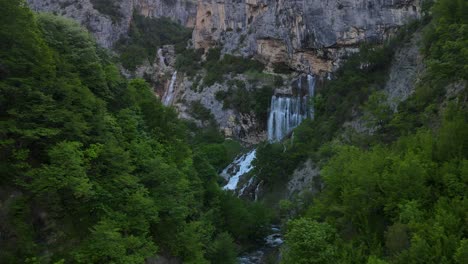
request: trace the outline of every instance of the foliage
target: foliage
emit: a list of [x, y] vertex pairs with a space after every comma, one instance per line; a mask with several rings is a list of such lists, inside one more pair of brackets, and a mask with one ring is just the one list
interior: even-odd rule
[[282, 62], [278, 63], [276, 63], [273, 65], [273, 69], [275, 73], [284, 74], [289, 74], [293, 71], [292, 70], [286, 63]]
[[[2, 232], [0, 262], [55, 263], [140, 263], [158, 254], [173, 255], [185, 263], [207, 263], [225, 253], [230, 262], [236, 255], [231, 237], [237, 241], [259, 236], [257, 231], [268, 224], [268, 214], [261, 204], [242, 202], [236, 197], [227, 198], [218, 186], [216, 170], [241, 149], [237, 143], [225, 141], [219, 134], [210, 132], [189, 134], [186, 124], [178, 120], [175, 111], [165, 107], [154, 96], [148, 84], [140, 78], [128, 81], [121, 77], [117, 68], [111, 61], [110, 56], [98, 48], [88, 33], [77, 24], [66, 19], [46, 14], [34, 15], [21, 0], [1, 0], [0, 21], [2, 25], [0, 31], [0, 164], [2, 199], [2, 219], [0, 226]], [[251, 220], [242, 224], [240, 231], [224, 222], [230, 210], [243, 212], [242, 216]], [[224, 148], [224, 161], [215, 160], [210, 144], [218, 144]], [[227, 208], [219, 201], [229, 199], [235, 208]], [[3, 203], [4, 197], [8, 197], [8, 203]]]
[[310, 219], [299, 218], [288, 223], [288, 231], [286, 237], [287, 241], [292, 241], [287, 246], [283, 252], [284, 256], [281, 263], [307, 264], [318, 263], [336, 263], [338, 253], [338, 249], [335, 245], [335, 241], [337, 237], [336, 231], [329, 224], [308, 220]]
[[460, 79], [468, 80], [468, 69], [466, 62], [468, 58], [468, 4], [464, 0], [442, 0], [436, 1], [432, 9], [433, 16], [433, 20], [425, 32], [424, 49], [425, 53], [429, 56], [428, 61], [430, 74], [435, 78], [449, 79], [453, 80]]
[[[321, 173], [326, 187], [309, 208], [306, 215], [312, 219], [325, 221], [337, 229], [344, 241], [329, 242], [344, 251], [337, 263], [365, 263], [369, 255], [374, 255], [369, 261], [379, 263], [377, 257], [396, 263], [451, 263], [455, 260], [457, 250], [462, 247], [466, 224], [465, 213], [468, 207], [464, 198], [468, 185], [464, 175], [468, 151], [468, 127], [466, 110], [456, 105], [451, 105], [448, 109], [442, 125], [435, 134], [426, 128], [412, 135], [402, 137], [391, 145], [377, 145], [367, 150], [345, 145], [335, 145], [334, 154], [326, 164]], [[306, 240], [295, 235], [303, 233], [308, 236], [312, 231], [297, 231], [289, 228], [286, 237], [291, 258], [301, 257], [304, 253], [292, 253], [295, 246]], [[315, 252], [312, 245], [302, 247], [303, 252]], [[356, 247], [361, 253], [356, 255]]]
[[229, 80], [227, 83], [228, 87], [227, 91], [220, 90], [215, 95], [216, 100], [223, 102], [223, 109], [233, 109], [239, 112], [239, 113], [248, 114], [253, 112], [261, 123], [266, 125], [266, 121], [268, 116], [268, 109], [270, 105], [270, 101], [274, 91], [275, 90], [268, 86], [263, 86], [260, 88], [255, 88], [252, 90], [247, 90], [246, 83], [240, 80]]
[[93, 4], [94, 9], [98, 10], [101, 14], [107, 15], [111, 18], [114, 23], [116, 22], [120, 22], [122, 18], [122, 15], [120, 11], [120, 1], [110, 0], [91, 0], [92, 6]]
[[146, 60], [153, 61], [157, 53], [157, 47], [168, 44], [174, 44], [175, 46], [176, 53], [180, 53], [184, 52], [187, 42], [191, 36], [191, 32], [190, 30], [167, 18], [155, 18], [145, 17], [136, 13], [134, 13], [128, 36], [120, 39], [116, 44], [116, 48], [120, 53], [122, 65], [127, 69], [134, 70], [137, 66], [142, 64]]
[[243, 149], [239, 142], [229, 139], [225, 139], [218, 129], [217, 125], [211, 122], [205, 127], [198, 127], [194, 124], [190, 124], [190, 129], [193, 133], [189, 140], [197, 154], [201, 155], [216, 171], [220, 171], [226, 167], [237, 156], [241, 153]]
[[235, 245], [229, 233], [222, 233], [218, 234], [212, 245], [208, 251], [208, 259], [213, 263], [220, 263], [233, 264], [237, 263], [236, 254], [237, 256]]
[[259, 179], [264, 181], [267, 185], [276, 183], [280, 182], [285, 183], [287, 180], [289, 173], [298, 165], [297, 161], [292, 157], [288, 157], [288, 153], [284, 152], [284, 147], [282, 143], [278, 143], [268, 144], [267, 143], [260, 145], [257, 149], [256, 158], [253, 163], [254, 165], [254, 173]]
[[224, 205], [220, 208], [219, 219], [219, 223], [222, 228], [232, 234], [233, 238], [245, 244], [263, 240], [264, 236], [268, 233], [272, 218], [271, 213], [261, 205], [257, 203], [251, 203], [236, 198], [233, 194], [225, 192], [220, 196], [220, 203]]
[[206, 121], [210, 121], [214, 120], [214, 117], [210, 110], [205, 107], [200, 101], [195, 101], [191, 103], [191, 107], [190, 109], [191, 115], [195, 118], [199, 120]]
[[197, 71], [201, 69], [201, 66], [200, 61], [201, 63], [202, 50], [186, 49], [181, 53], [177, 55], [176, 60], [175, 68], [179, 71], [184, 72], [189, 76], [194, 76], [197, 72]]
[[[277, 147], [266, 147], [278, 150], [258, 151], [255, 171], [256, 175], [265, 180], [267, 184], [275, 185], [286, 182], [296, 167], [308, 158], [318, 161], [322, 158], [321, 148], [342, 132], [341, 128], [345, 122], [351, 120], [357, 113], [366, 112], [366, 117], [369, 126], [379, 125], [378, 129], [384, 131], [390, 131], [388, 124], [393, 117], [387, 104], [382, 104], [385, 98], [382, 93], [393, 54], [398, 42], [390, 40], [386, 45], [382, 46], [363, 45], [358, 53], [349, 56], [332, 80], [325, 82], [314, 99], [315, 120], [307, 120], [294, 130], [294, 135], [289, 142]], [[404, 41], [409, 33], [405, 31], [403, 35], [396, 38], [400, 41]], [[368, 142], [360, 142], [364, 145]]]
[[239, 57], [234, 56], [229, 54], [225, 54], [221, 59], [219, 50], [215, 49], [214, 51], [208, 51], [207, 61], [205, 62], [203, 67], [206, 69], [206, 75], [203, 82], [205, 86], [210, 86], [216, 83], [216, 82], [221, 83], [223, 82], [223, 76], [227, 74], [238, 74], [243, 73], [249, 71], [262, 72], [265, 66], [259, 62], [255, 60]]
[[[259, 151], [257, 157], [259, 173], [274, 173], [278, 168], [268, 169], [286, 156], [292, 160], [310, 158], [322, 166], [321, 177], [325, 187], [300, 214], [301, 218], [292, 221], [294, 227], [287, 230], [284, 263], [314, 263], [318, 256], [306, 255], [317, 252], [313, 227], [305, 231], [308, 225], [321, 223], [336, 231], [338, 237], [321, 244], [338, 250], [338, 254], [329, 257], [335, 263], [466, 263], [467, 203], [465, 196], [468, 186], [466, 168], [468, 157], [468, 114], [466, 108], [466, 23], [466, 1], [437, 0], [432, 9], [433, 19], [426, 27], [423, 44], [428, 70], [412, 95], [393, 112], [390, 108], [384, 94], [380, 92], [393, 51], [400, 41], [404, 41], [413, 30], [418, 30], [418, 24], [410, 25], [403, 35], [390, 42], [382, 49], [361, 49], [361, 53], [349, 58], [335, 79], [325, 84], [327, 91], [320, 91], [315, 102], [317, 117], [314, 121], [307, 121], [294, 131], [294, 140], [283, 142], [284, 151], [268, 151], [273, 157]], [[342, 124], [352, 118], [353, 111], [362, 113], [369, 126], [374, 129], [373, 134], [364, 137], [346, 138], [340, 136]], [[282, 173], [288, 177], [291, 171]]]

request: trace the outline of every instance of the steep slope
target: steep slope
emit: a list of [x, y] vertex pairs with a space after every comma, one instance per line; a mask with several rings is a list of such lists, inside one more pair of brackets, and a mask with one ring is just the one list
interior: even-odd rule
[[374, 42], [381, 42], [394, 32], [398, 27], [420, 17], [420, 0], [387, 1], [339, 0], [328, 1], [314, 0], [286, 1], [262, 0], [244, 0], [240, 1], [224, 0], [202, 0], [198, 2], [197, 17], [193, 37], [195, 48], [208, 48], [218, 45], [222, 46], [225, 52], [236, 53], [246, 56], [257, 55], [259, 59], [271, 66], [277, 63], [284, 63], [298, 71], [322, 74], [335, 70], [339, 64], [337, 62], [346, 52], [358, 49], [358, 44], [369, 41]]
[[105, 263], [140, 264], [149, 259], [164, 262], [163, 255], [178, 263], [234, 263], [239, 246], [262, 237], [270, 222], [269, 211], [259, 204], [243, 201], [221, 190], [215, 168], [221, 167], [238, 153], [240, 147], [233, 142], [228, 142], [216, 131], [188, 130], [186, 123], [179, 119], [173, 109], [165, 107], [153, 94], [149, 85], [142, 79], [127, 80], [121, 75], [110, 54], [99, 48], [90, 34], [74, 21], [49, 14], [34, 14], [22, 0], [0, 0], [0, 187], [0, 263]]
[[224, 52], [247, 56], [258, 55], [258, 58], [270, 66], [283, 63], [298, 71], [321, 74], [335, 70], [339, 65], [339, 61], [348, 51], [355, 51], [359, 44], [366, 41], [381, 42], [393, 33], [399, 27], [412, 20], [419, 19], [421, 9], [420, 0], [376, 1], [351, 0], [345, 1], [331, 1], [309, 0], [294, 1], [250, 0], [235, 1], [231, 0], [178, 0], [174, 1], [156, 0], [139, 0], [135, 1], [123, 0], [114, 1], [102, 0], [86, 0], [77, 2], [68, 0], [27, 0], [31, 7], [37, 11], [53, 12], [73, 18], [93, 32], [100, 44], [109, 48], [123, 35], [127, 33], [133, 12], [150, 17], [168, 17], [188, 27], [194, 27], [193, 38], [194, 47], [207, 49], [221, 45]]
[[[248, 92], [246, 101], [257, 100], [270, 101], [271, 93], [265, 93], [266, 98], [260, 99], [253, 95], [267, 85], [279, 97], [297, 96], [295, 90], [301, 79], [305, 80], [307, 74], [314, 74], [319, 86], [322, 79], [330, 76], [342, 63], [343, 58], [358, 51], [361, 44], [367, 42], [381, 44], [403, 25], [420, 17], [421, 5], [419, 0], [391, 1], [317, 1], [313, 0], [301, 1], [248, 0], [236, 1], [229, 0], [169, 1], [157, 0], [135, 1], [122, 0], [109, 2], [105, 0], [67, 1], [29, 0], [30, 5], [36, 10], [54, 12], [73, 18], [89, 29], [104, 47], [112, 48], [117, 41], [142, 34], [150, 35], [143, 29], [131, 31], [139, 26], [135, 21], [135, 14], [151, 17], [168, 17], [186, 26], [193, 27], [192, 39], [187, 51], [171, 47], [162, 48], [149, 37], [144, 45], [133, 45], [138, 42], [120, 41], [117, 49], [124, 59], [125, 74], [130, 77], [141, 77], [150, 81], [156, 94], [163, 100], [170, 94], [169, 105], [175, 106], [181, 117], [194, 121], [201, 126], [208, 123], [193, 111], [193, 105], [202, 106], [210, 111], [218, 127], [225, 135], [241, 141], [248, 145], [256, 144], [268, 138], [265, 132], [268, 108], [254, 112], [240, 109], [233, 104], [225, 104], [226, 100], [231, 101], [244, 90], [231, 84], [242, 82]], [[205, 61], [210, 49], [221, 49], [221, 55], [230, 54], [259, 61], [265, 65], [265, 70], [251, 69], [219, 71], [222, 65], [212, 67]], [[152, 56], [143, 59], [143, 49]], [[222, 93], [226, 94], [224, 102], [218, 97]], [[238, 60], [230, 61], [235, 64], [242, 63]], [[155, 55], [159, 47], [163, 51]]]
[[69, 17], [77, 21], [88, 29], [95, 36], [98, 43], [102, 46], [108, 48], [112, 48], [113, 44], [123, 35], [128, 33], [129, 28], [133, 13], [135, 12], [145, 16], [154, 17], [168, 17], [177, 22], [188, 27], [193, 27], [196, 10], [196, 4], [194, 0], [178, 0], [174, 1], [160, 0], [83, 0], [79, 1], [65, 0], [27, 0], [31, 8], [36, 11], [49, 12]]

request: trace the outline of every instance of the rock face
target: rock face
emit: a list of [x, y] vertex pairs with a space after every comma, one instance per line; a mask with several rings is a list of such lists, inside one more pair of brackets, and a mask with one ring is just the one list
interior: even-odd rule
[[[194, 119], [191, 107], [192, 104], [198, 102], [212, 113], [215, 120], [220, 130], [226, 138], [231, 138], [239, 140], [246, 145], [254, 145], [266, 139], [265, 125], [259, 123], [257, 118], [253, 112], [249, 113], [240, 113], [233, 109], [227, 109], [223, 107], [223, 102], [216, 99], [216, 93], [220, 91], [227, 91], [228, 87], [225, 83], [221, 84], [217, 83], [211, 86], [205, 87], [201, 90], [194, 87], [193, 82], [186, 78], [177, 86], [175, 103], [173, 105], [177, 110], [180, 118], [196, 121], [200, 127], [204, 124], [198, 120]], [[250, 91], [256, 88], [250, 83], [246, 82], [247, 88]], [[241, 75], [235, 78], [245, 80], [245, 78]], [[226, 77], [226, 81], [233, 80], [231, 77]]]
[[120, 1], [119, 4], [121, 15], [121, 19], [117, 21], [112, 21], [112, 18], [102, 14], [96, 10], [90, 0], [75, 1], [65, 0], [27, 0], [31, 8], [36, 11], [47, 12], [61, 15], [72, 18], [88, 29], [95, 37], [98, 43], [104, 47], [109, 48], [119, 39], [121, 35], [126, 33], [128, 29], [131, 20], [133, 9], [132, 1]]
[[[290, 68], [297, 72], [290, 75], [313, 74], [323, 78], [338, 68], [342, 59], [348, 54], [359, 50], [359, 44], [366, 41], [381, 42], [390, 36], [398, 27], [420, 17], [420, 0], [79, 0], [27, 0], [32, 9], [60, 14], [74, 19], [90, 30], [94, 35], [101, 46], [109, 48], [122, 36], [127, 34], [134, 12], [151, 17], [168, 17], [188, 27], [193, 27], [192, 42], [194, 48], [208, 49], [217, 46], [222, 48], [222, 52], [247, 57], [254, 57], [267, 65], [267, 69], [272, 70], [277, 66]], [[175, 59], [176, 55], [172, 46], [161, 47], [157, 57], [152, 61], [147, 61], [134, 72], [122, 71], [129, 77], [143, 77], [151, 82], [156, 95], [177, 109], [180, 117], [195, 120], [199, 125], [203, 125], [202, 121], [194, 119], [191, 112], [191, 103], [198, 102], [211, 111], [221, 131], [228, 137], [239, 139], [249, 146], [266, 139], [265, 124], [259, 124], [258, 119], [253, 113], [242, 114], [230, 109], [224, 109], [222, 103], [215, 99], [216, 92], [227, 90], [226, 83], [214, 85], [210, 87], [194, 87], [197, 81], [188, 79], [183, 73], [175, 73]], [[404, 90], [414, 78], [414, 70], [411, 64], [392, 68], [388, 89], [390, 99], [406, 97], [411, 91]], [[396, 56], [397, 63], [409, 55], [416, 64], [420, 59], [413, 49], [408, 54], [402, 53]], [[225, 76], [225, 78], [244, 78], [241, 76]], [[249, 90], [256, 89], [255, 85], [247, 85]], [[288, 84], [284, 89], [290, 89], [292, 84]], [[171, 100], [165, 100], [169, 93]], [[196, 73], [201, 78], [204, 73]], [[171, 87], [173, 92], [167, 93]]]
[[[383, 91], [386, 98], [385, 104], [389, 106], [395, 113], [399, 104], [407, 99], [415, 91], [418, 84], [422, 79], [426, 70], [426, 65], [424, 64], [423, 55], [420, 50], [419, 44], [422, 40], [422, 32], [420, 31], [412, 33], [411, 38], [402, 43], [396, 50], [393, 58], [386, 83]], [[346, 132], [341, 136], [347, 140], [355, 133], [367, 135], [373, 135], [379, 127], [369, 126], [368, 122], [363, 117], [363, 113], [359, 113], [359, 111], [353, 110], [354, 119], [344, 123], [343, 127]]]
[[[79, 1], [67, 0], [27, 0], [30, 6], [37, 11], [53, 12], [73, 18], [93, 32], [99, 44], [108, 48], [127, 32], [134, 12], [153, 17], [168, 17], [188, 27], [194, 27], [193, 40], [195, 48], [208, 48], [218, 45], [222, 46], [224, 52], [247, 56], [254, 56], [272, 67], [278, 63], [285, 63], [295, 70], [308, 73], [321, 74], [332, 71], [338, 67], [341, 59], [346, 53], [356, 51], [359, 43], [366, 41], [380, 42], [393, 33], [396, 28], [420, 16], [420, 0], [243, 0], [83, 0]], [[96, 8], [93, 3], [106, 1], [113, 3], [119, 14], [119, 19], [112, 18]]]
[[420, 51], [418, 43], [422, 41], [422, 32], [416, 32], [410, 40], [402, 45], [396, 52], [390, 68], [389, 78], [386, 84], [385, 89], [388, 101], [392, 109], [395, 111], [399, 102], [406, 100], [414, 91], [418, 81], [420, 80], [425, 70], [425, 66], [423, 62], [423, 56]]
[[134, 0], [134, 8], [141, 14], [145, 16], [154, 17], [168, 17], [177, 22], [190, 28], [193, 28], [195, 24], [195, 19], [197, 7], [197, 0]]
[[[111, 48], [120, 37], [128, 32], [129, 26], [132, 19], [133, 12], [137, 12], [145, 16], [156, 17], [168, 17], [188, 27], [193, 27], [196, 13], [196, 2], [193, 0], [82, 0], [78, 1], [70, 0], [27, 0], [30, 7], [36, 11], [56, 13], [74, 19], [87, 28], [93, 33], [98, 43], [105, 48]], [[116, 17], [112, 17], [95, 7], [92, 3], [101, 2], [107, 2], [115, 8], [117, 13]]]
[[358, 44], [364, 41], [371, 41], [380, 42], [390, 35], [395, 29], [413, 19], [418, 19], [420, 12], [420, 0], [259, 0], [199, 0], [198, 5], [195, 29], [193, 33], [193, 40], [196, 48], [208, 48], [221, 44], [224, 48], [224, 52], [246, 55], [254, 55], [271, 66], [277, 63], [286, 63], [295, 70], [320, 74], [331, 71], [339, 65], [339, 59], [344, 53], [355, 50]]
[[312, 160], [307, 160], [303, 165], [295, 170], [287, 186], [289, 198], [295, 195], [300, 195], [301, 193], [306, 192], [317, 193], [321, 188], [320, 184], [318, 183], [317, 178], [319, 176], [320, 172], [319, 168], [313, 164]]

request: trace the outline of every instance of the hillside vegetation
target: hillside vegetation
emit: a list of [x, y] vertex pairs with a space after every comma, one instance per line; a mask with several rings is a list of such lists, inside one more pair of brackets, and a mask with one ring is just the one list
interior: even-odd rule
[[[288, 177], [297, 165], [307, 159], [313, 159], [322, 169], [320, 174], [324, 189], [314, 198], [300, 197], [292, 203], [283, 202], [294, 216], [287, 224], [286, 244], [283, 248], [283, 263], [366, 263], [373, 264], [396, 263], [468, 263], [468, 213], [468, 120], [466, 83], [468, 79], [468, 5], [467, 1], [440, 0], [435, 2], [431, 10], [431, 17], [408, 28], [407, 33], [399, 36], [403, 40], [415, 30], [423, 30], [424, 40], [422, 44], [427, 70], [411, 97], [399, 105], [397, 112], [391, 111], [382, 90], [392, 53], [396, 47], [390, 41], [383, 48], [361, 49], [360, 53], [349, 59], [334, 80], [327, 82], [315, 101], [318, 119], [303, 124], [295, 132], [294, 144], [284, 152], [280, 146], [266, 145], [259, 151], [256, 170], [262, 178], [274, 185]], [[352, 109], [362, 114], [373, 133], [343, 137], [341, 128], [344, 122], [352, 119]], [[360, 63], [368, 63], [368, 67], [362, 68]]]
[[179, 120], [174, 110], [163, 106], [145, 81], [138, 79], [128, 81], [120, 76], [119, 71], [106, 51], [99, 48], [87, 32], [76, 23], [61, 17], [45, 14], [33, 14], [22, 0], [0, 0], [0, 118], [0, 195], [3, 202], [0, 207], [0, 263], [144, 263], [145, 259], [159, 255], [176, 257], [186, 263], [235, 263], [239, 243], [246, 244], [261, 237], [270, 219], [268, 211], [259, 204], [243, 201], [219, 189], [216, 167], [226, 161], [211, 158], [204, 149], [214, 148], [227, 159], [231, 159], [237, 154], [229, 142], [208, 131], [189, 132], [187, 125]]

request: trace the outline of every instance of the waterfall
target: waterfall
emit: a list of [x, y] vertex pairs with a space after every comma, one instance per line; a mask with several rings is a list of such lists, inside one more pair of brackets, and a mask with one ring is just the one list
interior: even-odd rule
[[240, 177], [251, 171], [253, 167], [252, 162], [256, 156], [256, 149], [255, 149], [239, 157], [232, 163], [227, 167], [225, 168], [221, 174], [228, 182], [223, 188], [225, 190], [235, 190], [238, 184]]
[[314, 110], [313, 101], [315, 90], [315, 78], [311, 75], [310, 74], [307, 76], [308, 84], [308, 96], [310, 105], [309, 106], [309, 116], [313, 121], [315, 112]]
[[[270, 142], [279, 141], [282, 139], [307, 118], [314, 119], [314, 109], [310, 99], [314, 98], [316, 81], [313, 75], [307, 75], [307, 78], [299, 78], [292, 94], [287, 95], [281, 94], [272, 95], [267, 129], [268, 133], [268, 138]], [[238, 157], [228, 166], [223, 170], [220, 176], [224, 177], [228, 182], [223, 188], [223, 190], [239, 191], [237, 196], [241, 196], [256, 183], [254, 194], [254, 201], [259, 200], [260, 190], [264, 183], [263, 181], [257, 182], [254, 175], [243, 185], [238, 186], [241, 178], [253, 169], [252, 161], [256, 158], [256, 149]], [[243, 264], [248, 264], [261, 263], [265, 262], [265, 256], [274, 249], [280, 247], [284, 242], [282, 237], [280, 227], [273, 226], [269, 235], [265, 237], [263, 246], [253, 252], [244, 255], [238, 258], [238, 263]], [[307, 88], [304, 81], [307, 80]]]
[[313, 98], [315, 90], [315, 78], [311, 75], [307, 76], [308, 95], [301, 96], [302, 84], [302, 77], [298, 81], [298, 90], [297, 95], [293, 96], [283, 95], [273, 95], [271, 101], [270, 111], [267, 128], [269, 141], [279, 141], [287, 135], [305, 119], [309, 116], [312, 120], [314, 116], [313, 106], [309, 107], [309, 98]]
[[174, 88], [177, 76], [177, 71], [175, 71], [172, 76], [170, 84], [168, 89], [163, 97], [164, 98], [163, 103], [165, 106], [169, 106], [172, 102], [174, 94]]
[[[313, 105], [309, 104], [310, 98], [313, 98], [315, 91], [315, 78], [311, 75], [307, 75], [307, 89], [302, 89], [302, 77], [298, 81], [298, 88], [294, 95], [273, 95], [271, 99], [271, 104], [267, 130], [268, 130], [268, 139], [271, 141], [278, 141], [282, 139], [308, 117], [314, 119], [314, 113]], [[236, 190], [241, 177], [253, 169], [252, 161], [256, 158], [256, 149], [238, 157], [228, 166], [222, 171], [221, 176], [225, 178], [228, 182], [223, 188], [225, 190]], [[176, 72], [175, 72], [166, 96], [164, 102], [171, 103]], [[252, 177], [248, 183], [239, 188], [240, 190], [239, 195], [242, 195], [246, 189], [253, 184], [254, 181]], [[257, 192], [261, 184], [259, 183], [256, 190], [255, 197], [257, 196]]]
[[282, 139], [286, 134], [290, 132], [302, 122], [307, 116], [304, 107], [306, 104], [305, 99], [299, 96], [295, 97], [291, 97], [273, 96], [271, 102], [271, 106], [270, 115], [268, 121], [268, 139], [271, 141], [277, 141]]

